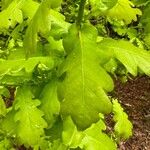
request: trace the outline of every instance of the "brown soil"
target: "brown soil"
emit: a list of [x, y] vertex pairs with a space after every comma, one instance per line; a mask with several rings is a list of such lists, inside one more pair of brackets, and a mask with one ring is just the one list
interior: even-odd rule
[[120, 144], [119, 150], [150, 150], [150, 78], [145, 76], [143, 77], [139, 77], [132, 80], [130, 80], [126, 83], [124, 83], [124, 84], [117, 80], [115, 85], [116, 85], [115, 89], [114, 96], [118, 98], [122, 104], [122, 105], [127, 113], [128, 113], [129, 117], [133, 124], [133, 137], [132, 137], [127, 141]]
[[7, 89], [8, 89], [10, 93], [10, 97], [9, 98], [4, 96], [3, 95], [3, 99], [5, 103], [7, 108], [11, 106], [12, 106], [14, 99], [15, 94], [14, 96], [15, 92], [14, 94], [15, 90], [15, 88], [13, 87], [7, 87]]

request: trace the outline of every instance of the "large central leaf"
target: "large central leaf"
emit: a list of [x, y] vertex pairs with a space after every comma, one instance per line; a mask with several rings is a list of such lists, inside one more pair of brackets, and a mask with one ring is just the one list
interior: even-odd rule
[[111, 91], [113, 88], [113, 82], [111, 78], [99, 64], [99, 59], [96, 52], [97, 50], [96, 40], [97, 34], [94, 27], [88, 25], [84, 25], [80, 32], [77, 30], [76, 26], [73, 25], [70, 30], [68, 36], [64, 40], [64, 45], [66, 52], [67, 50], [68, 55], [64, 63], [61, 68], [60, 75], [66, 75], [59, 87], [59, 95], [61, 100], [61, 114], [64, 116], [71, 115], [73, 120], [80, 129], [84, 129], [91, 125], [94, 122], [98, 121], [99, 118], [98, 113], [109, 113], [111, 110], [111, 103], [109, 99], [106, 94], [107, 91]]

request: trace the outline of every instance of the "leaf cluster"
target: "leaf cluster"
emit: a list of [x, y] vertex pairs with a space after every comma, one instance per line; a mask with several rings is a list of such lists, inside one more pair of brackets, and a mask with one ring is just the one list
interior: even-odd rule
[[[132, 134], [132, 125], [118, 100], [108, 95], [108, 93], [113, 91], [114, 87], [113, 78], [124, 77], [129, 78], [145, 74], [150, 76], [150, 55], [149, 51], [150, 45], [150, 32], [149, 28], [150, 22], [149, 9], [150, 11], [150, 5], [149, 1], [143, 0], [89, 0], [83, 5], [82, 1], [76, 0], [72, 1], [68, 0], [60, 1], [62, 0], [1, 0], [0, 5], [0, 66], [0, 149], [5, 150], [12, 150], [22, 145], [28, 149], [41, 150], [101, 150], [116, 150], [118, 142], [128, 139]], [[115, 123], [111, 131], [108, 132], [108, 128], [106, 124], [105, 117], [111, 114], [113, 115], [112, 121]], [[84, 14], [79, 21], [77, 26], [76, 21], [79, 17], [81, 8], [84, 8]], [[6, 104], [6, 99], [11, 101], [10, 105]]]

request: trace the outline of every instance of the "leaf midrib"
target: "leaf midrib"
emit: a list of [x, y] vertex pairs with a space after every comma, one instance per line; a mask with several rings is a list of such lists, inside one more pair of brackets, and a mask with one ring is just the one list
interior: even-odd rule
[[81, 59], [81, 71], [82, 85], [82, 101], [84, 105], [85, 103], [85, 76], [84, 69], [85, 71], [84, 66], [84, 51], [83, 46], [84, 48], [83, 44], [84, 46], [83, 42], [82, 37], [83, 39], [81, 31], [79, 31], [79, 35], [80, 45]]

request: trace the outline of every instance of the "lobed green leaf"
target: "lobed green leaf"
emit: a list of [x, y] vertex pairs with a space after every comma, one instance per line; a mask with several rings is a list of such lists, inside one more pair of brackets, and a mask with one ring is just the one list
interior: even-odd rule
[[105, 92], [111, 91], [113, 88], [113, 82], [111, 78], [107, 73], [100, 65], [100, 61], [96, 52], [98, 48], [96, 42], [96, 33], [95, 28], [90, 25], [84, 25], [80, 32], [79, 32], [74, 24], [70, 29], [69, 33], [64, 40], [64, 45], [66, 52], [67, 50], [68, 55], [66, 59], [62, 65], [59, 72], [60, 76], [64, 76], [64, 80], [60, 84], [58, 90], [61, 103], [61, 115], [66, 116], [71, 115], [72, 119], [79, 128], [84, 129], [90, 126], [94, 122], [98, 121], [99, 117], [99, 113], [110, 113], [112, 106], [110, 101]]
[[124, 140], [130, 138], [128, 137], [132, 136], [132, 131], [133, 127], [131, 122], [128, 120], [128, 116], [127, 115], [124, 111], [120, 104], [119, 104], [117, 100], [113, 100], [113, 110], [114, 116], [113, 118], [116, 123], [114, 127], [114, 130], [116, 134], [117, 138], [123, 138]]
[[[101, 54], [101, 50], [105, 53], [107, 53], [107, 55], [107, 59], [114, 58], [118, 60], [118, 61], [124, 65], [128, 72], [134, 76], [137, 76], [139, 70], [146, 74], [146, 75], [150, 75], [150, 53], [147, 51], [142, 49], [135, 46], [129, 42], [127, 41], [121, 40], [105, 39], [99, 43], [100, 52]], [[101, 57], [103, 57], [102, 55]]]

